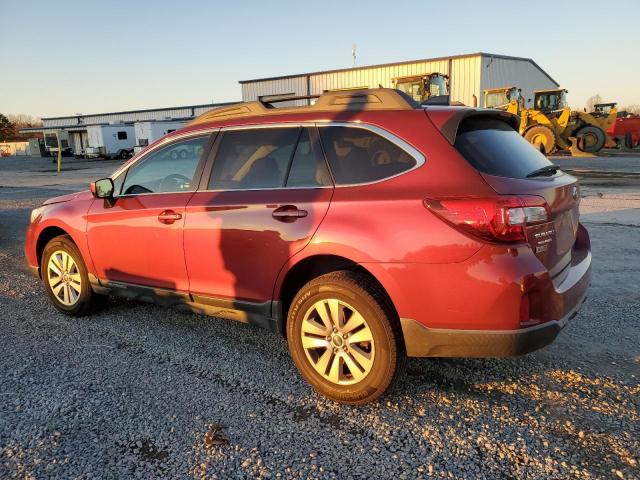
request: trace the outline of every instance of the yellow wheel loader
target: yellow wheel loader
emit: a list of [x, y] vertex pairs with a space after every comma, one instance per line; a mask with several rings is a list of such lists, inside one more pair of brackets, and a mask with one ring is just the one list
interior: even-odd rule
[[[580, 150], [591, 153], [595, 153], [602, 149], [608, 141], [604, 119], [584, 112], [571, 111], [566, 100], [566, 89], [534, 90], [534, 108], [524, 108], [524, 100], [520, 94], [520, 90], [515, 87], [503, 87], [484, 91], [486, 108], [495, 108], [519, 115], [521, 119], [520, 128], [520, 133], [528, 141], [539, 148], [547, 154], [552, 154], [558, 150], [571, 150], [573, 138]], [[612, 119], [615, 121], [615, 110]]]
[[504, 87], [484, 90], [485, 108], [490, 108], [503, 110], [516, 115], [520, 115], [524, 107], [524, 100], [521, 95], [521, 90], [513, 86]]
[[431, 99], [434, 101], [439, 99], [448, 101], [449, 89], [449, 76], [439, 73], [428, 73], [417, 75], [392, 78], [393, 87], [407, 94], [420, 104], [427, 102]]
[[594, 110], [588, 113], [599, 123], [599, 125], [605, 133], [607, 138], [606, 140], [605, 147], [610, 148], [615, 148], [619, 146], [617, 141], [610, 134], [616, 121], [618, 112], [617, 107], [617, 103], [602, 103], [594, 105]]
[[578, 149], [590, 153], [597, 153], [605, 146], [616, 146], [615, 140], [608, 135], [607, 131], [615, 121], [617, 116], [617, 110], [614, 105], [609, 105], [610, 107], [606, 113], [604, 111], [589, 113], [585, 111], [571, 111], [566, 102], [566, 96], [567, 90], [561, 89], [534, 91], [534, 107], [550, 118], [556, 118], [562, 129], [562, 138], [569, 140], [575, 137]]
[[540, 108], [525, 108], [524, 101], [519, 88], [512, 86], [484, 90], [485, 108], [499, 109], [520, 116], [520, 134], [546, 154], [551, 154], [558, 150], [571, 147], [571, 142], [565, 135], [566, 129], [570, 115], [570, 110], [561, 108], [557, 114], [549, 114], [553, 110], [549, 106], [563, 105], [563, 98], [551, 98], [542, 94], [544, 92], [536, 92], [538, 98], [536, 105]]

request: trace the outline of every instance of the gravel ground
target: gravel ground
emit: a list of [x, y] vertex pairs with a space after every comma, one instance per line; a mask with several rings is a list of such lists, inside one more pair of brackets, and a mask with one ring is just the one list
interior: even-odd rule
[[254, 327], [124, 300], [112, 300], [108, 308], [90, 317], [74, 320], [57, 313], [47, 302], [42, 286], [25, 271], [22, 254], [23, 236], [30, 209], [55, 191], [0, 188], [0, 396], [0, 478], [419, 478], [640, 478], [640, 315], [640, 227], [584, 216], [593, 239], [594, 279], [588, 303], [552, 346], [523, 358], [494, 360], [410, 360], [406, 374], [395, 389], [374, 404], [357, 408], [333, 404], [311, 391], [295, 370], [283, 339]]

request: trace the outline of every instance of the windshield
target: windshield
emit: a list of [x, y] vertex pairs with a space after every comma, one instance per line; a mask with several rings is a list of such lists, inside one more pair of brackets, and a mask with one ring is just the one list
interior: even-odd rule
[[603, 104], [605, 105], [596, 105], [595, 108], [595, 112], [600, 113], [607, 114], [611, 113], [611, 111], [613, 107], [613, 105]]
[[544, 167], [553, 166], [546, 157], [525, 140], [522, 136], [503, 121], [491, 118], [481, 117], [471, 118], [466, 120], [460, 125], [454, 146], [472, 166], [482, 173], [504, 177], [524, 179], [531, 173]]
[[567, 104], [566, 100], [566, 96], [564, 91], [558, 91], [554, 92], [548, 92], [540, 93], [536, 94], [535, 99], [535, 105], [536, 109], [545, 111], [558, 110], [565, 108]]
[[399, 82], [396, 84], [396, 88], [401, 91], [407, 94], [414, 100], [418, 102], [421, 102], [423, 90], [422, 84], [422, 80], [410, 81]]
[[490, 108], [502, 106], [509, 104], [511, 101], [519, 99], [520, 95], [519, 91], [515, 87], [508, 90], [496, 91], [492, 92], [488, 92], [486, 96], [486, 103], [485, 107]]

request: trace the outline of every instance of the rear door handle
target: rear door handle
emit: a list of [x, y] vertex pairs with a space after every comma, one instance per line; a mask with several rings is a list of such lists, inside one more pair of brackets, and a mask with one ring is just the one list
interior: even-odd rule
[[158, 215], [158, 219], [161, 223], [168, 224], [172, 224], [176, 221], [181, 219], [182, 215], [172, 210], [165, 210]]
[[294, 221], [298, 218], [302, 218], [307, 216], [308, 212], [306, 210], [302, 210], [293, 205], [285, 205], [276, 209], [272, 212], [272, 216], [276, 219], [281, 221], [288, 222]]

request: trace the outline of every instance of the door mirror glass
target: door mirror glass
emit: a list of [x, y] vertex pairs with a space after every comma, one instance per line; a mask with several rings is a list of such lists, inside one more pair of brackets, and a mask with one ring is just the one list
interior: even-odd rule
[[111, 178], [105, 178], [96, 181], [91, 184], [91, 191], [93, 195], [97, 198], [111, 198], [114, 193], [114, 184]]

